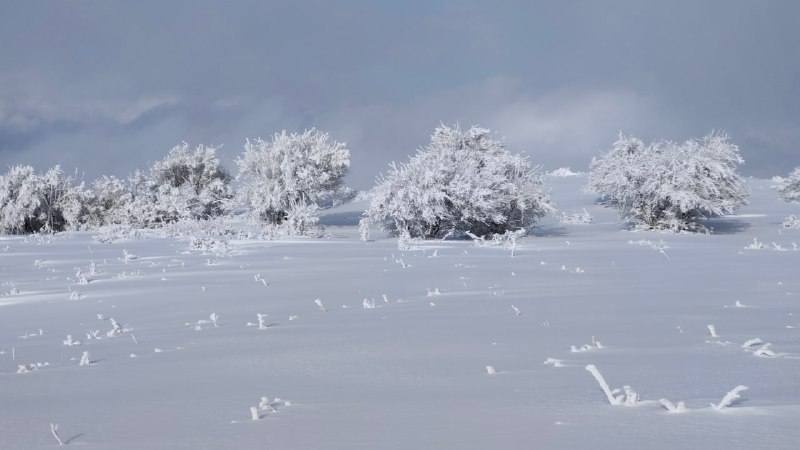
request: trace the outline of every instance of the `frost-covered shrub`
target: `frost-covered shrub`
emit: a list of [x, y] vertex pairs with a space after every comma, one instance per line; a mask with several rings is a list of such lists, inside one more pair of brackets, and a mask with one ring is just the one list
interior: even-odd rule
[[130, 220], [136, 225], [144, 227], [154, 227], [184, 219], [207, 219], [224, 214], [228, 208], [228, 202], [233, 196], [229, 185], [231, 177], [221, 166], [216, 154], [216, 148], [199, 145], [192, 153], [187, 143], [184, 142], [170, 150], [164, 159], [156, 163], [146, 172], [138, 171], [131, 177], [132, 197]]
[[800, 229], [800, 218], [796, 215], [790, 215], [783, 221], [781, 225], [783, 228], [792, 229]]
[[548, 176], [555, 177], [568, 177], [579, 176], [585, 174], [582, 172], [578, 172], [572, 171], [570, 167], [563, 167], [554, 170], [547, 173]]
[[777, 191], [781, 198], [788, 202], [800, 202], [800, 167], [797, 167], [791, 172], [787, 178], [780, 178], [777, 184]]
[[668, 141], [659, 141], [646, 145], [639, 139], [621, 135], [609, 152], [599, 159], [593, 159], [587, 181], [586, 191], [604, 196], [607, 203], [619, 209], [623, 218], [638, 221], [638, 228], [667, 230], [675, 232], [705, 230], [698, 220], [730, 213], [747, 203], [748, 194], [741, 177], [737, 172], [737, 165], [745, 163], [736, 146], [728, 141], [727, 135], [712, 133], [701, 139], [692, 139], [680, 144]]
[[592, 223], [594, 219], [592, 215], [584, 209], [580, 212], [559, 212], [557, 215], [559, 222], [563, 224], [588, 224]]
[[99, 242], [104, 243], [109, 243], [139, 239], [140, 235], [139, 231], [130, 224], [121, 223], [119, 224], [111, 224], [100, 226], [95, 229], [96, 234], [91, 237]]
[[104, 176], [94, 181], [91, 186], [91, 190], [86, 205], [88, 219], [87, 222], [90, 227], [95, 228], [106, 225], [112, 225], [127, 224], [129, 215], [131, 203], [133, 198], [129, 184], [113, 176]]
[[31, 166], [14, 166], [5, 174], [0, 177], [0, 233], [9, 234], [16, 234], [40, 232], [53, 232], [80, 228], [86, 218], [85, 204], [88, 194], [82, 183], [75, 185], [75, 178], [65, 174], [58, 165], [43, 174], [36, 174]]
[[[791, 172], [787, 178], [777, 178], [777, 182], [776, 186], [779, 196], [786, 201], [794, 203], [800, 202], [800, 167], [797, 167]], [[800, 229], [800, 218], [796, 215], [791, 215], [786, 218], [782, 224], [783, 229], [784, 228]]]
[[374, 189], [371, 203], [364, 215], [362, 230], [367, 230], [369, 224], [377, 224], [393, 235], [417, 238], [430, 238], [448, 235], [464, 236], [467, 232], [479, 236], [530, 228], [536, 219], [553, 210], [549, 196], [544, 191], [539, 168], [530, 165], [526, 158], [509, 152], [502, 141], [491, 137], [490, 130], [477, 127], [462, 131], [458, 125], [452, 127], [441, 124], [435, 131], [429, 145], [419, 150], [407, 163], [398, 165], [393, 163], [387, 176], [381, 178]]
[[5, 174], [0, 177], [0, 231], [4, 234], [16, 234], [36, 231], [33, 224], [35, 212], [40, 205], [39, 186], [39, 180], [31, 166], [13, 166]]
[[157, 230], [157, 235], [166, 238], [172, 238], [182, 240], [190, 240], [196, 238], [207, 237], [216, 239], [222, 237], [226, 239], [233, 237], [240, 238], [248, 238], [247, 230], [241, 229], [235, 218], [228, 216], [220, 216], [205, 220], [184, 220], [167, 224]]
[[305, 234], [317, 221], [318, 210], [323, 203], [335, 197], [343, 185], [343, 179], [350, 165], [350, 153], [345, 144], [330, 140], [327, 133], [311, 129], [300, 134], [283, 132], [274, 134], [271, 140], [256, 139], [245, 143], [244, 152], [237, 161], [239, 172], [238, 178], [242, 183], [239, 193], [240, 199], [248, 208], [252, 219], [267, 224], [284, 226], [291, 234]]

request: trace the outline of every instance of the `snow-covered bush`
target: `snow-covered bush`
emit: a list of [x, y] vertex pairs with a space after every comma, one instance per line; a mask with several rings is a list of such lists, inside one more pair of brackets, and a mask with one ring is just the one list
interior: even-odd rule
[[343, 179], [350, 165], [350, 153], [345, 144], [330, 140], [327, 133], [311, 129], [300, 134], [283, 131], [273, 135], [270, 141], [259, 139], [245, 142], [244, 152], [237, 161], [239, 172], [238, 178], [242, 183], [239, 193], [240, 200], [249, 208], [251, 218], [262, 223], [284, 226], [290, 234], [305, 234], [317, 221], [318, 210], [325, 201], [334, 198], [343, 186]]
[[87, 223], [91, 228], [95, 228], [106, 225], [112, 225], [127, 224], [130, 212], [130, 206], [133, 198], [129, 184], [113, 176], [104, 176], [94, 181], [91, 186], [91, 191], [86, 206], [88, 218]]
[[[777, 178], [776, 188], [778, 193], [781, 198], [788, 202], [796, 203], [800, 202], [800, 167], [797, 167], [791, 172], [787, 178]], [[784, 228], [800, 229], [800, 218], [796, 215], [791, 215], [786, 218], [782, 224], [783, 229]]]
[[525, 235], [527, 230], [523, 228], [515, 231], [509, 230], [501, 234], [499, 233], [491, 234], [490, 239], [486, 239], [486, 236], [477, 236], [469, 232], [467, 234], [473, 241], [476, 247], [504, 248], [511, 251], [511, 256], [514, 256], [517, 245], [517, 240]]
[[221, 237], [239, 237], [246, 238], [248, 230], [241, 228], [234, 218], [228, 215], [211, 218], [206, 220], [185, 220], [166, 224], [158, 230], [158, 235], [167, 238], [173, 238], [181, 240], [190, 240], [196, 237], [208, 237], [212, 238]]
[[562, 167], [546, 173], [547, 175], [553, 177], [568, 177], [579, 176], [585, 174], [582, 172], [578, 172], [572, 171], [570, 167]]
[[39, 180], [31, 166], [12, 166], [5, 174], [0, 177], [0, 232], [7, 234], [25, 233], [35, 231], [33, 222], [36, 209], [40, 206], [39, 189]]
[[594, 219], [592, 215], [584, 209], [580, 212], [569, 212], [563, 211], [558, 213], [557, 216], [560, 223], [565, 224], [588, 224], [592, 223]]
[[417, 238], [433, 238], [448, 235], [465, 236], [467, 232], [480, 236], [530, 228], [539, 217], [554, 210], [549, 197], [544, 191], [539, 168], [530, 165], [526, 158], [509, 152], [501, 140], [493, 139], [489, 130], [477, 126], [463, 132], [458, 125], [452, 126], [440, 125], [433, 134], [429, 145], [421, 149], [405, 164], [392, 164], [388, 175], [379, 179], [369, 208], [365, 211], [361, 229], [367, 230], [369, 224], [377, 224], [393, 235]]
[[797, 167], [791, 172], [787, 178], [780, 178], [776, 186], [778, 193], [782, 199], [788, 202], [800, 202], [800, 167]]
[[698, 220], [730, 213], [747, 203], [748, 194], [741, 177], [737, 172], [737, 165], [744, 163], [736, 145], [729, 142], [727, 135], [710, 133], [701, 139], [692, 139], [680, 144], [668, 141], [659, 141], [646, 145], [635, 137], [620, 136], [611, 150], [599, 159], [593, 159], [587, 181], [586, 191], [603, 196], [609, 204], [619, 209], [622, 217], [637, 221], [640, 228], [668, 230], [673, 232], [706, 230]]
[[88, 194], [81, 183], [76, 186], [74, 177], [66, 175], [58, 165], [43, 174], [36, 174], [31, 166], [12, 166], [8, 172], [0, 177], [0, 234], [16, 234], [40, 232], [53, 232], [80, 228], [86, 217], [85, 204]]
[[228, 202], [233, 196], [229, 185], [231, 177], [221, 166], [216, 154], [216, 148], [199, 145], [192, 153], [187, 143], [183, 142], [171, 149], [164, 159], [155, 163], [147, 172], [141, 171], [135, 172], [131, 179], [133, 202], [132, 200], [130, 219], [134, 224], [145, 227], [152, 227], [185, 219], [207, 219], [224, 214], [228, 208]]
[[93, 230], [97, 233], [92, 237], [99, 242], [104, 243], [110, 243], [131, 240], [140, 238], [140, 232], [132, 225], [124, 223], [122, 224], [111, 224], [98, 227]]
[[781, 225], [783, 228], [794, 229], [800, 229], [800, 217], [796, 215], [790, 215], [783, 221]]

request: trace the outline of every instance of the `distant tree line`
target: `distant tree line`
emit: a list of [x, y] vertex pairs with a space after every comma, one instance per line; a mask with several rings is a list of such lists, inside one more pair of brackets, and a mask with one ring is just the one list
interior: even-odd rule
[[[284, 229], [288, 234], [305, 234], [316, 226], [320, 209], [353, 194], [343, 183], [350, 166], [350, 153], [345, 143], [332, 140], [327, 133], [312, 129], [299, 133], [277, 132], [269, 140], [247, 140], [236, 164], [239, 172], [235, 177], [221, 166], [214, 147], [179, 144], [146, 170], [137, 170], [126, 179], [105, 175], [87, 185], [57, 166], [39, 174], [30, 166], [12, 166], [0, 178], [0, 234], [48, 233], [69, 230], [90, 230], [109, 225], [126, 225], [139, 228], [155, 228], [184, 220], [205, 220], [228, 215], [238, 208], [246, 210], [251, 221]], [[487, 128], [441, 125], [435, 129], [430, 142], [404, 163], [392, 163], [388, 173], [379, 177], [361, 224], [364, 239], [373, 225], [395, 236], [422, 238], [485, 236], [530, 230], [543, 215], [555, 212], [539, 168], [520, 155], [509, 151]], [[745, 162], [726, 134], [713, 134], [679, 143], [661, 141], [645, 144], [635, 137], [621, 136], [605, 154], [592, 160], [585, 187], [639, 228], [686, 232], [704, 231], [702, 219], [729, 214], [748, 202], [748, 194], [737, 168]], [[778, 179], [778, 194], [787, 201], [800, 202], [800, 167], [785, 178]], [[230, 184], [238, 179], [236, 191]]]

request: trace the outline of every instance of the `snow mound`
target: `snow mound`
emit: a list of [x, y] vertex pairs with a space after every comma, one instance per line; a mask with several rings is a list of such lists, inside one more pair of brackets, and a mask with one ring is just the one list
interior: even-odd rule
[[571, 170], [570, 167], [562, 167], [564, 168], [559, 168], [545, 174], [552, 177], [568, 177], [584, 175], [584, 172], [576, 172]]

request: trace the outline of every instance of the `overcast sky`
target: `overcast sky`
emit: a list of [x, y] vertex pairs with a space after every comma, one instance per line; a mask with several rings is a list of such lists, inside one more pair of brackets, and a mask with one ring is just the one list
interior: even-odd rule
[[591, 158], [611, 146], [620, 131], [648, 140], [699, 137], [713, 129], [727, 131], [747, 161], [743, 173], [763, 177], [788, 173], [800, 160], [800, 0], [549, 1], [202, 1], [54, 1], [0, 1], [0, 166], [27, 163], [41, 170], [56, 164], [85, 173], [87, 182], [103, 173], [123, 176], [160, 158], [176, 143], [223, 145], [220, 156], [231, 170], [246, 138], [267, 137], [280, 130], [299, 131], [312, 127], [328, 131], [333, 139], [347, 142], [352, 153], [351, 186], [367, 189], [390, 161], [404, 161], [426, 142], [439, 122], [484, 125], [506, 139], [507, 146], [549, 169], [566, 166], [585, 171]]

